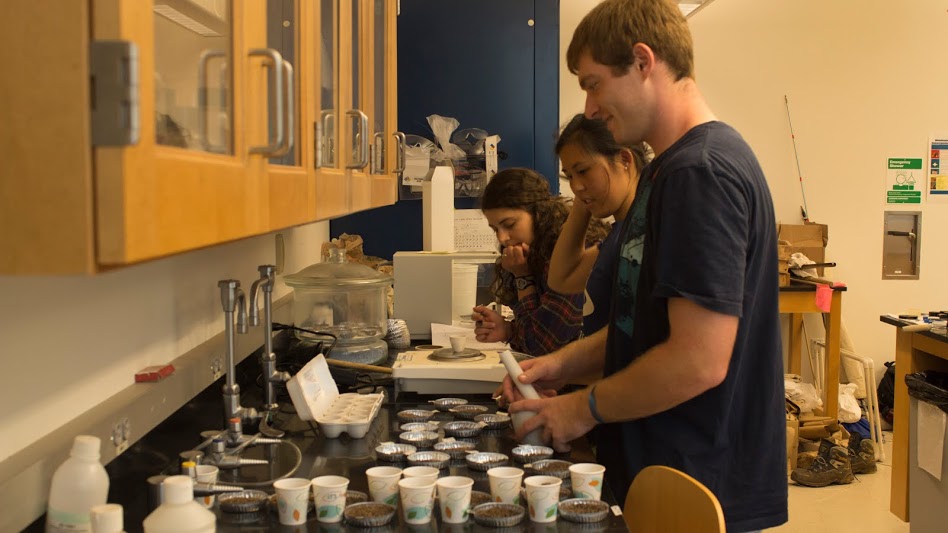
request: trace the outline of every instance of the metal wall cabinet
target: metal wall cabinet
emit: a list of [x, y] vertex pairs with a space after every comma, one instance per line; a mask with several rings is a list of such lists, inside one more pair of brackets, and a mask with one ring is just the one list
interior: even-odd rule
[[[366, 96], [368, 124], [378, 112], [383, 124], [385, 161], [371, 171], [367, 147], [355, 154], [342, 150], [335, 165], [317, 169], [321, 153], [345, 144], [364, 147], [361, 121], [336, 121], [330, 140], [319, 139], [317, 125], [327, 122], [319, 99], [323, 82], [320, 16], [329, 5], [335, 40], [328, 57], [344, 58], [359, 41], [358, 64], [372, 65], [374, 18], [367, 16], [356, 24], [345, 22], [356, 12], [374, 13], [378, 3], [384, 12], [382, 49], [393, 57], [395, 0], [315, 1], [289, 0], [94, 0], [90, 2], [10, 0], [0, 23], [0, 56], [13, 74], [0, 79], [0, 245], [0, 274], [59, 274], [90, 273], [188, 251], [395, 201], [395, 84], [386, 80], [379, 106]], [[352, 110], [351, 94], [379, 94], [365, 84], [372, 72], [359, 76], [346, 61], [336, 61], [329, 72], [336, 98], [328, 122]], [[384, 60], [384, 77], [394, 80], [394, 61]]]

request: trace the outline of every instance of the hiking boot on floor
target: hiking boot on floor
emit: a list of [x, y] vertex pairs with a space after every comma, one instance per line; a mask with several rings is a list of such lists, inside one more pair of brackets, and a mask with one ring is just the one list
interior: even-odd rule
[[840, 484], [850, 484], [854, 479], [848, 450], [826, 439], [822, 439], [817, 457], [807, 469], [797, 468], [791, 474], [791, 479], [801, 485], [812, 487], [823, 487], [833, 483]]
[[861, 435], [854, 433], [850, 436], [848, 447], [848, 452], [851, 464], [852, 474], [865, 474], [877, 472], [874, 444], [872, 440], [863, 438]]

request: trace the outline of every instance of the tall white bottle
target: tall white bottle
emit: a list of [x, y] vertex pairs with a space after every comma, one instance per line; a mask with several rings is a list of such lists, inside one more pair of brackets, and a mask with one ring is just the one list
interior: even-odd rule
[[53, 475], [47, 511], [46, 533], [60, 533], [91, 532], [90, 511], [92, 507], [105, 504], [108, 496], [109, 480], [107, 472], [100, 462], [100, 439], [94, 436], [78, 435], [75, 440], [68, 459], [60, 465]]
[[216, 515], [193, 500], [193, 482], [190, 477], [178, 475], [166, 478], [162, 483], [163, 497], [162, 504], [144, 519], [143, 525], [145, 533], [214, 533], [216, 529]]

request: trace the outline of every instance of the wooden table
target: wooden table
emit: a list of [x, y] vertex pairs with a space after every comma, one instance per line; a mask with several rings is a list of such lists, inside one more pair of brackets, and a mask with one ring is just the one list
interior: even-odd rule
[[788, 373], [800, 375], [802, 367], [802, 334], [804, 313], [820, 313], [826, 315], [826, 327], [824, 377], [824, 416], [836, 420], [838, 416], [838, 396], [840, 353], [841, 306], [842, 295], [846, 288], [842, 287], [832, 289], [831, 303], [829, 312], [824, 312], [816, 306], [815, 299], [816, 287], [812, 285], [792, 285], [788, 287], [781, 287], [779, 293], [779, 313], [790, 315], [788, 366]]
[[905, 522], [910, 521], [909, 496], [909, 452], [912, 442], [909, 430], [910, 402], [905, 378], [908, 374], [925, 370], [948, 371], [948, 337], [930, 332], [906, 332], [901, 328], [913, 323], [882, 315], [881, 321], [898, 327], [896, 335], [896, 370], [893, 431], [893, 454], [890, 499], [890, 511]]

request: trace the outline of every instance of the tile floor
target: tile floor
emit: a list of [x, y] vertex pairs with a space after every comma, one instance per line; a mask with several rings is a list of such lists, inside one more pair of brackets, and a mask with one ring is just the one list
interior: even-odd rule
[[878, 463], [877, 473], [858, 476], [853, 483], [846, 485], [832, 485], [821, 488], [808, 488], [789, 482], [789, 522], [768, 532], [795, 533], [817, 533], [821, 532], [844, 533], [909, 533], [909, 524], [902, 521], [889, 512], [889, 503], [891, 472], [891, 432], [884, 432], [886, 461]]

